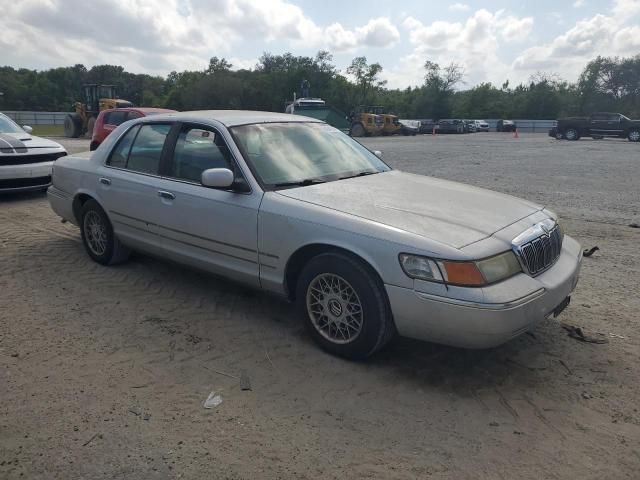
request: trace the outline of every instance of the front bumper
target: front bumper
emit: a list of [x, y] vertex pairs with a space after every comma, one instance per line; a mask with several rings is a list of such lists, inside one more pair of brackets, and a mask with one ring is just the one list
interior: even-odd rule
[[[531, 280], [535, 281], [536, 287], [524, 295], [498, 303], [469, 302], [447, 297], [419, 292], [415, 290], [389, 285], [385, 285], [397, 329], [400, 335], [465, 348], [489, 348], [502, 344], [519, 335], [534, 328], [537, 323], [553, 314], [554, 309], [573, 291], [577, 283], [582, 259], [582, 252], [579, 244], [569, 236], [565, 236], [562, 253], [552, 268]], [[510, 283], [518, 281], [519, 275], [490, 287], [494, 296], [496, 289], [502, 289], [506, 292], [517, 290], [511, 288]]]
[[5, 192], [12, 192], [36, 190], [43, 190], [51, 184], [53, 161], [38, 163], [0, 166], [0, 191]]

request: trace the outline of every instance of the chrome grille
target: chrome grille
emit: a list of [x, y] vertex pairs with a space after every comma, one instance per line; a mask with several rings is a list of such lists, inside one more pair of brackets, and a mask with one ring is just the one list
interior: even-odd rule
[[533, 276], [541, 273], [554, 264], [560, 255], [562, 246], [562, 233], [560, 228], [557, 224], [547, 232], [539, 230], [535, 231], [535, 236], [529, 238], [523, 242], [514, 243], [514, 249], [522, 265], [526, 272]]

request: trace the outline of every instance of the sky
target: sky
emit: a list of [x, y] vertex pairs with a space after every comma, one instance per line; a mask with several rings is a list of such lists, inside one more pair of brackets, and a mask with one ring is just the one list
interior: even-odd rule
[[330, 50], [337, 67], [343, 72], [355, 56], [362, 56], [383, 66], [382, 77], [390, 88], [404, 88], [421, 84], [424, 76], [424, 62], [429, 59], [443, 66], [455, 61], [465, 70], [464, 87], [470, 87], [486, 81], [501, 86], [507, 79], [512, 86], [526, 81], [539, 72], [554, 74], [565, 80], [575, 81], [588, 61], [599, 55], [630, 56], [640, 54], [640, 0], [537, 0], [428, 2], [424, 0], [381, 1], [281, 0], [0, 0], [0, 65], [41, 70], [80, 63], [88, 67], [99, 64], [117, 64], [132, 72], [164, 75], [174, 70], [204, 70], [212, 56], [226, 57], [235, 68], [253, 68], [263, 52], [314, 56], [319, 49]]

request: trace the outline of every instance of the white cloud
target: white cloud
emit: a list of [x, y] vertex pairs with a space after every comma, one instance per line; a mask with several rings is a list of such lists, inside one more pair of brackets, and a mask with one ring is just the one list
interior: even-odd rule
[[443, 66], [453, 62], [460, 64], [466, 72], [466, 80], [473, 85], [483, 81], [490, 81], [501, 84], [508, 76], [510, 67], [499, 59], [498, 53], [503, 42], [517, 42], [527, 38], [532, 29], [534, 22], [532, 17], [518, 17], [507, 14], [503, 9], [493, 13], [481, 8], [462, 22], [435, 21], [426, 25], [412, 17], [407, 17], [402, 24], [409, 32], [409, 38], [414, 50], [409, 54], [401, 58], [398, 65], [384, 72], [384, 76], [390, 86], [401, 87], [408, 84], [417, 85], [423, 82], [424, 71], [423, 67], [425, 60], [435, 61]]
[[515, 60], [513, 64], [514, 71], [524, 74], [530, 74], [543, 70], [559, 74], [563, 78], [574, 80], [587, 63], [598, 55], [607, 56], [619, 55], [624, 56], [636, 55], [640, 49], [640, 26], [633, 19], [634, 15], [640, 14], [640, 0], [616, 0], [610, 15], [597, 14], [590, 18], [580, 20], [563, 34], [556, 37], [547, 43], [529, 48], [522, 52]]
[[454, 3], [448, 7], [449, 10], [453, 12], [466, 12], [470, 10], [470, 6], [466, 4], [458, 3]]
[[3, 2], [3, 10], [0, 19], [0, 49], [3, 53], [3, 63], [19, 66], [37, 66], [41, 68], [79, 63], [90, 65], [103, 63], [120, 64], [132, 71], [163, 73], [173, 70], [204, 68], [211, 56], [233, 56], [235, 65], [245, 67], [248, 63], [237, 58], [237, 46], [244, 42], [255, 42], [265, 49], [272, 42], [284, 42], [294, 47], [327, 48], [335, 52], [348, 51], [363, 47], [382, 48], [394, 45], [400, 38], [399, 31], [388, 17], [371, 18], [366, 24], [348, 28], [337, 22], [326, 26], [318, 25], [297, 6], [285, 0], [140, 0], [133, 2], [128, 0], [22, 0], [18, 2]]
[[585, 4], [585, 0], [575, 0], [573, 3], [573, 7], [576, 8], [580, 8], [584, 6]]

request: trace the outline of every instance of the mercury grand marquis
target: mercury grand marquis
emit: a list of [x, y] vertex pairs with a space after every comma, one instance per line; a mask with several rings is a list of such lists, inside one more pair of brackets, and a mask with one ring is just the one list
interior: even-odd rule
[[295, 115], [245, 111], [203, 111], [159, 115], [130, 121], [119, 126], [95, 152], [63, 157], [55, 163], [48, 199], [55, 213], [78, 226], [88, 255], [103, 266], [125, 261], [134, 249], [211, 272], [280, 295], [296, 303], [311, 336], [325, 350], [349, 358], [365, 358], [380, 349], [396, 334], [466, 348], [495, 347], [529, 330], [542, 320], [557, 315], [565, 308], [578, 279], [582, 256], [580, 244], [564, 233], [556, 214], [542, 206], [514, 197], [450, 181], [393, 170], [380, 157], [340, 131], [320, 121]]

